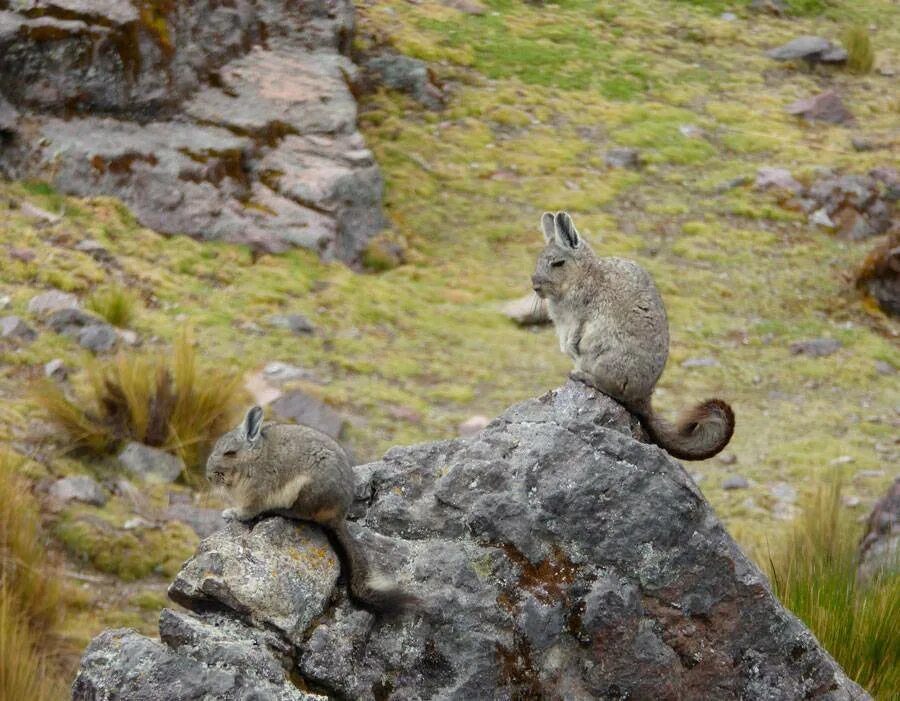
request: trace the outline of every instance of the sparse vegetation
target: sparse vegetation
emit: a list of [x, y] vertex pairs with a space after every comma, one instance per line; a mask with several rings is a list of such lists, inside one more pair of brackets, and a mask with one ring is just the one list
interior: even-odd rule
[[875, 56], [868, 29], [862, 26], [856, 25], [845, 30], [842, 36], [842, 42], [848, 54], [847, 64], [849, 69], [856, 73], [869, 73], [874, 66]]
[[900, 617], [900, 576], [896, 572], [876, 578], [871, 583], [859, 583], [856, 575], [860, 529], [840, 502], [841, 484], [835, 479], [828, 489], [822, 490], [812, 499], [783, 544], [768, 556], [769, 574], [777, 594], [787, 607], [803, 620], [849, 675], [879, 699], [900, 699], [900, 639], [895, 626]]
[[230, 373], [199, 366], [190, 333], [185, 332], [179, 338], [169, 356], [121, 353], [109, 361], [94, 361], [86, 370], [88, 386], [84, 392], [71, 399], [58, 387], [45, 384], [37, 395], [37, 400], [49, 415], [67, 434], [72, 446], [101, 454], [108, 452], [125, 441], [132, 440], [165, 449], [180, 455], [189, 470], [184, 478], [189, 482], [198, 482], [203, 476], [197, 469], [204, 451], [212, 441], [229, 428], [242, 407], [240, 377]]
[[87, 301], [86, 306], [114, 326], [122, 328], [127, 327], [134, 317], [138, 301], [132, 292], [120, 285], [113, 285], [101, 289], [90, 296]]
[[61, 592], [58, 578], [42, 545], [37, 505], [32, 498], [27, 484], [16, 473], [16, 461], [4, 450], [0, 448], [0, 699], [34, 699], [40, 701], [61, 698], [64, 692], [51, 652], [56, 628], [61, 612]]

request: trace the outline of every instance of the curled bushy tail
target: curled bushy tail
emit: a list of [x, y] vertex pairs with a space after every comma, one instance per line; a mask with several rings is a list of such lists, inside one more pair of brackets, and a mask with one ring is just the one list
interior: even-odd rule
[[709, 458], [720, 452], [728, 443], [733, 435], [735, 424], [734, 412], [726, 402], [718, 399], [710, 399], [684, 412], [674, 424], [667, 421], [654, 412], [649, 400], [631, 409], [638, 417], [653, 442], [663, 448], [675, 458], [687, 460], [701, 460]]
[[359, 544], [351, 535], [344, 519], [330, 526], [342, 560], [347, 569], [350, 596], [361, 605], [377, 613], [397, 613], [416, 606], [421, 603], [418, 598], [402, 591], [391, 581], [372, 572]]

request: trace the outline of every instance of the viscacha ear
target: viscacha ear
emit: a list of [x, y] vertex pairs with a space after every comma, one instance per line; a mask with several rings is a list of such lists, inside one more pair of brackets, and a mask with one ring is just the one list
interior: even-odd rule
[[260, 436], [261, 432], [263, 413], [262, 409], [258, 406], [253, 406], [247, 413], [244, 421], [243, 428], [244, 437], [246, 441], [252, 444], [257, 442]]
[[546, 212], [542, 215], [541, 222], [541, 227], [546, 243], [549, 243], [553, 240], [555, 233], [554, 215], [550, 212]]
[[580, 245], [580, 237], [569, 214], [565, 212], [558, 212], [555, 217], [556, 231], [557, 242], [562, 246], [574, 249]]

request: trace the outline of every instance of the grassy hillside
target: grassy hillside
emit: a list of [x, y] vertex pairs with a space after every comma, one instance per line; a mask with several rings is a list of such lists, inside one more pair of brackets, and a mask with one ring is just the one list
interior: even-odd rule
[[[900, 69], [900, 6], [890, 0], [843, 2], [793, 0], [790, 18], [751, 14], [739, 3], [688, 1], [530, 3], [490, 0], [483, 15], [465, 14], [440, 3], [389, 0], [359, 4], [359, 50], [386, 45], [429, 62], [448, 97], [444, 111], [428, 112], [401, 94], [382, 92], [362, 99], [360, 124], [386, 178], [386, 209], [396, 239], [405, 241], [407, 263], [387, 272], [359, 274], [300, 251], [254, 261], [245, 248], [161, 237], [143, 228], [114, 200], [65, 198], [41, 183], [0, 183], [0, 296], [11, 296], [10, 308], [41, 332], [32, 344], [0, 344], [0, 440], [32, 452], [25, 472], [33, 479], [77, 473], [109, 476], [108, 462], [61, 453], [46, 436], [38, 403], [31, 392], [49, 359], [63, 358], [76, 388], [85, 388], [90, 354], [32, 320], [25, 309], [31, 296], [53, 287], [86, 299], [115, 287], [127, 287], [136, 296], [131, 315], [116, 311], [153, 354], [166, 354], [185, 327], [191, 327], [203, 362], [239, 375], [277, 360], [310, 368], [315, 378], [298, 384], [350, 417], [349, 440], [360, 458], [372, 460], [393, 444], [447, 438], [471, 414], [495, 415], [510, 404], [561, 384], [570, 368], [551, 331], [519, 330], [496, 311], [500, 303], [527, 293], [533, 262], [542, 244], [537, 222], [544, 209], [567, 209], [598, 252], [633, 257], [653, 273], [669, 310], [672, 340], [670, 363], [657, 390], [656, 405], [666, 414], [710, 395], [733, 403], [739, 424], [726, 458], [688, 465], [719, 514], [744, 544], [756, 549], [780, 534], [797, 504], [835, 470], [843, 471], [860, 516], [896, 472], [900, 385], [884, 364], [900, 372], [899, 327], [856, 293], [849, 278], [873, 242], [850, 243], [808, 226], [805, 215], [782, 208], [773, 194], [755, 191], [751, 183], [759, 167], [783, 166], [808, 183], [821, 166], [855, 174], [898, 161], [900, 108], [896, 76], [777, 64], [764, 51], [802, 33], [837, 38], [849, 25], [871, 26], [877, 66]], [[104, 541], [69, 525], [83, 510], [117, 529], [130, 515], [126, 501], [115, 497], [106, 508], [72, 510], [48, 523], [70, 555], [70, 568], [91, 577], [68, 624], [76, 645], [110, 624], [153, 628], [171, 554], [193, 547], [194, 535], [174, 529], [147, 543], [120, 546], [157, 559], [136, 569], [118, 560], [95, 572]], [[801, 122], [783, 112], [786, 104], [828, 88], [837, 89], [858, 120], [851, 128]], [[305, 313], [319, 330], [310, 338], [267, 326], [269, 314]], [[824, 359], [790, 354], [790, 343], [815, 338], [838, 338], [843, 348]], [[638, 147], [646, 164], [640, 171], [606, 168], [607, 149]], [[118, 263], [108, 267], [72, 247], [86, 238], [101, 242]], [[43, 223], [18, 206], [23, 200], [64, 216], [57, 224]], [[720, 482], [731, 473], [748, 478], [749, 489], [723, 491]], [[850, 145], [852, 134], [889, 145], [858, 153]], [[724, 190], [723, 184], [743, 176], [750, 183]], [[727, 9], [739, 14], [734, 22], [719, 18]], [[715, 360], [684, 368], [687, 359]], [[162, 504], [164, 488], [148, 495]], [[117, 575], [137, 580], [123, 588]]]

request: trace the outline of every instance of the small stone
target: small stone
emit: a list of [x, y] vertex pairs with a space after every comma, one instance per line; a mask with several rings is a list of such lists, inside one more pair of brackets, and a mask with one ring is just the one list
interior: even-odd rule
[[341, 415], [319, 399], [300, 391], [292, 391], [274, 401], [271, 406], [273, 411], [280, 419], [287, 420], [314, 428], [337, 440], [343, 431], [345, 420]]
[[772, 485], [769, 490], [771, 495], [782, 502], [793, 503], [797, 500], [797, 490], [789, 484], [785, 482], [779, 482]]
[[48, 490], [49, 497], [60, 505], [64, 505], [71, 501], [77, 501], [100, 507], [104, 506], [108, 500], [107, 494], [95, 480], [87, 476], [73, 476], [60, 479], [53, 483]]
[[829, 216], [825, 208], [820, 208], [811, 214], [809, 218], [809, 222], [814, 225], [831, 229], [835, 229], [835, 224]]
[[458, 425], [458, 435], [462, 437], [468, 437], [473, 436], [481, 431], [490, 423], [490, 419], [488, 417], [481, 415], [475, 415]]
[[63, 308], [50, 313], [46, 320], [47, 325], [56, 333], [77, 336], [84, 327], [106, 323], [101, 318], [77, 308]]
[[52, 359], [44, 365], [44, 373], [45, 377], [57, 381], [64, 381], [68, 376], [68, 371], [62, 359]]
[[688, 369], [694, 368], [713, 367], [717, 367], [721, 365], [715, 358], [707, 357], [697, 357], [695, 358], [688, 358], [681, 363], [681, 367]]
[[828, 63], [841, 63], [847, 60], [847, 52], [828, 40], [820, 37], [806, 35], [796, 38], [789, 42], [766, 53], [767, 56], [776, 60], [793, 60], [802, 59], [811, 64], [819, 62]]
[[865, 152], [875, 150], [878, 146], [870, 139], [862, 136], [854, 135], [850, 137], [852, 147], [858, 152]]
[[854, 241], [863, 240], [872, 236], [877, 233], [870, 225], [864, 216], [855, 209], [851, 207], [844, 207], [835, 214], [833, 218], [837, 231], [842, 237]]
[[147, 482], [156, 483], [171, 483], [178, 479], [185, 469], [185, 465], [180, 458], [162, 450], [135, 442], [129, 442], [118, 456], [118, 460], [126, 470]]
[[854, 508], [860, 505], [861, 501], [860, 497], [853, 495], [844, 494], [840, 496], [842, 505], [848, 508]]
[[0, 296], [0, 310], [8, 309], [11, 305], [11, 297], [7, 295], [3, 295], [5, 296]]
[[638, 150], [633, 148], [615, 148], [610, 150], [605, 154], [604, 161], [607, 166], [636, 170], [641, 167], [641, 158]]
[[718, 456], [718, 460], [721, 464], [726, 465], [732, 465], [736, 464], [738, 460], [736, 455], [733, 453], [723, 453]]
[[758, 169], [755, 185], [756, 189], [761, 190], [765, 190], [774, 188], [799, 193], [803, 191], [803, 185], [796, 180], [787, 169], [772, 167], [766, 167]]
[[96, 354], [111, 351], [117, 343], [118, 337], [113, 327], [107, 324], [95, 324], [86, 327], [79, 332], [78, 337], [79, 345], [87, 349]]
[[245, 390], [249, 393], [252, 398], [254, 403], [261, 406], [266, 406], [281, 397], [283, 393], [279, 388], [272, 386], [263, 374], [258, 372], [248, 376], [245, 380], [244, 385]]
[[85, 253], [89, 255], [96, 260], [100, 262], [107, 262], [113, 259], [113, 257], [108, 250], [95, 240], [89, 239], [82, 241], [75, 245], [75, 250]]
[[115, 331], [118, 337], [127, 345], [133, 347], [139, 345], [140, 339], [138, 335], [135, 331], [128, 329], [117, 329]]
[[309, 319], [303, 315], [299, 314], [292, 314], [280, 315], [271, 315], [267, 321], [270, 326], [286, 329], [297, 335], [312, 335], [315, 331], [315, 327]]
[[833, 459], [829, 463], [830, 465], [835, 466], [844, 465], [849, 464], [854, 462], [854, 457], [849, 455], [844, 455]]
[[841, 342], [835, 339], [822, 338], [795, 342], [790, 345], [790, 350], [792, 354], [797, 355], [801, 354], [816, 358], [826, 357], [838, 351], [842, 346]]
[[738, 18], [736, 14], [732, 12], [724, 12], [720, 15], [720, 19], [724, 21], [731, 22], [736, 21]]
[[707, 135], [704, 129], [692, 124], [679, 125], [679, 132], [684, 136], [688, 138], [705, 138]]
[[552, 322], [547, 311], [546, 301], [538, 297], [534, 292], [515, 300], [510, 301], [502, 305], [501, 310], [504, 315], [520, 326], [544, 325]]
[[46, 315], [58, 310], [65, 309], [79, 308], [79, 302], [76, 296], [56, 290], [52, 290], [47, 292], [37, 295], [30, 300], [27, 308], [30, 313], [41, 316]]
[[266, 381], [278, 384], [304, 379], [310, 379], [314, 376], [311, 370], [279, 361], [274, 361], [265, 365], [263, 369], [263, 375]]
[[37, 338], [37, 332], [33, 329], [21, 318], [13, 315], [0, 318], [0, 338], [13, 339], [29, 342]]
[[433, 82], [431, 72], [424, 61], [404, 55], [386, 51], [369, 58], [365, 63], [365, 68], [372, 82], [378, 85], [383, 85], [390, 89], [407, 93], [414, 99], [430, 109], [439, 109], [443, 103], [443, 96], [439, 87]]
[[15, 247], [9, 249], [8, 254], [10, 258], [27, 263], [35, 259], [36, 255], [32, 250], [25, 248], [19, 248]]
[[834, 91], [828, 91], [818, 95], [796, 101], [786, 108], [788, 113], [810, 121], [821, 121], [834, 124], [843, 124], [854, 120], [852, 113], [848, 110], [839, 96]]
[[727, 490], [732, 490], [745, 489], [750, 486], [748, 481], [745, 477], [738, 475], [730, 475], [722, 481], [722, 489]]
[[156, 524], [142, 517], [138, 516], [127, 520], [123, 525], [123, 530], [130, 530], [154, 528], [158, 526]]
[[898, 371], [892, 364], [881, 360], [877, 360], [874, 364], [875, 369], [879, 374], [888, 375], [894, 374]]

